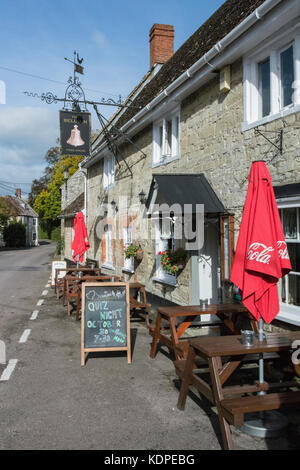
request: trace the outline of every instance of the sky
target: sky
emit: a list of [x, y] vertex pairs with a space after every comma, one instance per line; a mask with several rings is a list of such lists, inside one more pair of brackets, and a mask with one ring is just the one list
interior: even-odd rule
[[[60, 97], [64, 96], [68, 78], [73, 72], [73, 66], [63, 58], [73, 59], [75, 49], [83, 59], [84, 75], [79, 76], [87, 99], [99, 101], [103, 98], [124, 99], [139, 82], [149, 69], [149, 32], [154, 23], [170, 24], [175, 28], [174, 51], [179, 48], [223, 2], [223, 0], [153, 0], [149, 1], [126, 0], [84, 0], [0, 0], [0, 195], [13, 194], [16, 187], [21, 187], [24, 198], [29, 191], [32, 180], [41, 177], [46, 164], [44, 157], [49, 148], [56, 145], [56, 141], [59, 136], [59, 115], [60, 103], [49, 105], [37, 98], [27, 96], [24, 91], [40, 94], [50, 91]], [[107, 116], [117, 109], [100, 106], [98, 110]], [[92, 114], [92, 130], [100, 129], [94, 110]]]

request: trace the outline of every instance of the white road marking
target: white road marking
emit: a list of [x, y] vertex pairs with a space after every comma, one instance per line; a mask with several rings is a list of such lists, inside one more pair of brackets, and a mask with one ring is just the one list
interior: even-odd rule
[[34, 310], [32, 313], [31, 318], [30, 316], [30, 320], [35, 320], [37, 317], [39, 312], [38, 310]]
[[46, 284], [45, 287], [48, 288], [50, 287], [50, 284]]
[[39, 301], [38, 299], [37, 306], [41, 306], [43, 304], [44, 300], [45, 299], [40, 299]]
[[44, 290], [42, 293], [43, 296], [46, 296], [48, 294], [48, 290]]
[[19, 343], [25, 343], [27, 340], [30, 334], [31, 330], [32, 329], [25, 329], [19, 340]]
[[9, 380], [12, 373], [15, 368], [16, 365], [18, 361], [17, 359], [10, 359], [7, 366], [4, 370], [0, 378], [0, 381], [7, 381]]

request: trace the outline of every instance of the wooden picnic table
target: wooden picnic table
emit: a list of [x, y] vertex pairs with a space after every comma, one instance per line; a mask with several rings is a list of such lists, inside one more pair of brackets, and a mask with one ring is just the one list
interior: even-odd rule
[[112, 281], [116, 282], [120, 280], [119, 276], [114, 276], [104, 275], [100, 276], [96, 275], [87, 274], [81, 277], [72, 275], [66, 275], [64, 279], [65, 283], [63, 299], [63, 305], [65, 305], [65, 300], [67, 300], [67, 308], [68, 316], [72, 315], [71, 314], [71, 302], [74, 301], [76, 302], [76, 320], [79, 320], [79, 315], [81, 303], [81, 286], [83, 282], [107, 282]]
[[[233, 450], [233, 444], [230, 425], [241, 426], [244, 422], [244, 413], [278, 409], [285, 406], [293, 406], [300, 405], [300, 391], [291, 390], [292, 387], [299, 387], [299, 382], [293, 381], [270, 384], [266, 382], [260, 383], [256, 382], [250, 385], [235, 385], [223, 387], [226, 382], [249, 355], [272, 353], [287, 353], [291, 351], [293, 341], [300, 340], [300, 331], [284, 333], [268, 334], [265, 341], [259, 342], [256, 337], [253, 345], [249, 346], [242, 345], [242, 335], [237, 336], [205, 337], [190, 340], [187, 360], [178, 360], [174, 362], [176, 372], [182, 380], [177, 407], [181, 410], [184, 409], [189, 386], [192, 385], [211, 402], [216, 405], [225, 450]], [[197, 356], [204, 358], [208, 364], [211, 383], [198, 375], [196, 361]], [[260, 395], [252, 395], [257, 392], [271, 392]], [[245, 396], [245, 394], [253, 394]]]
[[[221, 320], [222, 324], [225, 325], [231, 334], [239, 334], [240, 330], [235, 325], [238, 315], [243, 314], [250, 315], [247, 310], [242, 304], [236, 303], [225, 303], [221, 304], [210, 304], [204, 307], [199, 305], [185, 306], [158, 307], [155, 327], [150, 328], [150, 333], [153, 337], [150, 353], [150, 357], [154, 358], [156, 354], [158, 342], [160, 341], [173, 349], [176, 359], [187, 356], [188, 348], [188, 340], [183, 340], [179, 341], [179, 339], [195, 319], [195, 317], [208, 314], [215, 315], [217, 320]], [[161, 333], [162, 329], [162, 319], [167, 320], [171, 337]], [[220, 325], [220, 321], [204, 323], [199, 326], [207, 326]], [[257, 322], [249, 317], [254, 331], [257, 332]], [[182, 322], [178, 327], [178, 319], [183, 318]]]
[[145, 285], [138, 282], [129, 282], [130, 300], [130, 313], [133, 313], [137, 310], [142, 310], [146, 315], [145, 317], [147, 326], [150, 331], [151, 327], [149, 317], [151, 306], [147, 301]]
[[61, 289], [63, 295], [64, 293], [65, 284], [64, 277], [66, 276], [59, 277], [60, 272], [65, 272], [65, 275], [72, 275], [77, 276], [75, 275], [79, 273], [77, 272], [89, 273], [92, 275], [101, 275], [101, 271], [100, 268], [80, 267], [79, 268], [75, 267], [70, 267], [72, 268], [60, 268], [56, 269], [55, 276], [54, 292], [56, 293], [58, 299], [59, 295], [59, 289]]

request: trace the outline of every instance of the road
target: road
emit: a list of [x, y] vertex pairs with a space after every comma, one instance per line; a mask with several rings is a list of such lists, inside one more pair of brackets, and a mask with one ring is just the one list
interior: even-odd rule
[[[0, 252], [0, 339], [6, 343], [7, 364], [0, 364], [0, 449], [20, 450], [27, 449], [57, 449], [144, 450], [158, 453], [162, 450], [171, 450], [178, 453], [183, 450], [221, 449], [219, 428], [215, 410], [198, 399], [188, 399], [185, 411], [181, 412], [177, 409], [178, 391], [173, 363], [168, 355], [161, 350], [153, 360], [149, 357], [151, 338], [143, 321], [131, 320], [132, 364], [128, 365], [126, 354], [117, 352], [96, 354], [88, 359], [84, 368], [80, 364], [80, 322], [76, 322], [75, 315], [68, 317], [65, 309], [48, 286], [51, 260], [54, 252], [54, 245], [49, 244], [32, 249]], [[268, 442], [248, 436], [235, 429], [233, 435], [236, 449], [284, 449], [295, 448], [299, 443], [300, 419], [292, 414], [292, 427], [288, 436]]]

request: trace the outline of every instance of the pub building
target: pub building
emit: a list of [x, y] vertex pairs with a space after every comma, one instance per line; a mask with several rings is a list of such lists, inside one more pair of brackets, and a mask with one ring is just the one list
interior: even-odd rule
[[[174, 26], [155, 23], [149, 33], [150, 53], [149, 70], [127, 98], [134, 106], [118, 110], [109, 121], [130, 138], [134, 145], [125, 139], [118, 139], [118, 159], [110, 152], [102, 131], [93, 143], [90, 155], [83, 160], [80, 170], [69, 180], [67, 197], [63, 192], [62, 213], [67, 217], [62, 229], [66, 240], [72, 239], [72, 203], [80, 201], [85, 213], [90, 246], [87, 256], [98, 261], [103, 273], [123, 276], [126, 281], [138, 281], [145, 284], [147, 292], [163, 302], [184, 305], [229, 301], [237, 294], [229, 279], [248, 183], [248, 177], [252, 161], [264, 159], [271, 175], [293, 270], [279, 283], [280, 312], [274, 325], [289, 329], [300, 324], [300, 94], [296, 87], [300, 82], [300, 14], [298, 1], [228, 0], [174, 53]], [[202, 207], [203, 243], [186, 251], [187, 239], [175, 237], [180, 222], [182, 228], [186, 222], [185, 206], [189, 207], [190, 218], [194, 229], [197, 218], [197, 205]], [[177, 269], [172, 272], [163, 256], [176, 252]], [[126, 250], [136, 245], [143, 258], [126, 257]], [[70, 243], [65, 243], [65, 257], [71, 259]], [[159, 209], [161, 205], [172, 207], [168, 214]], [[185, 258], [178, 262], [181, 249]], [[128, 209], [124, 216], [123, 201]]]

